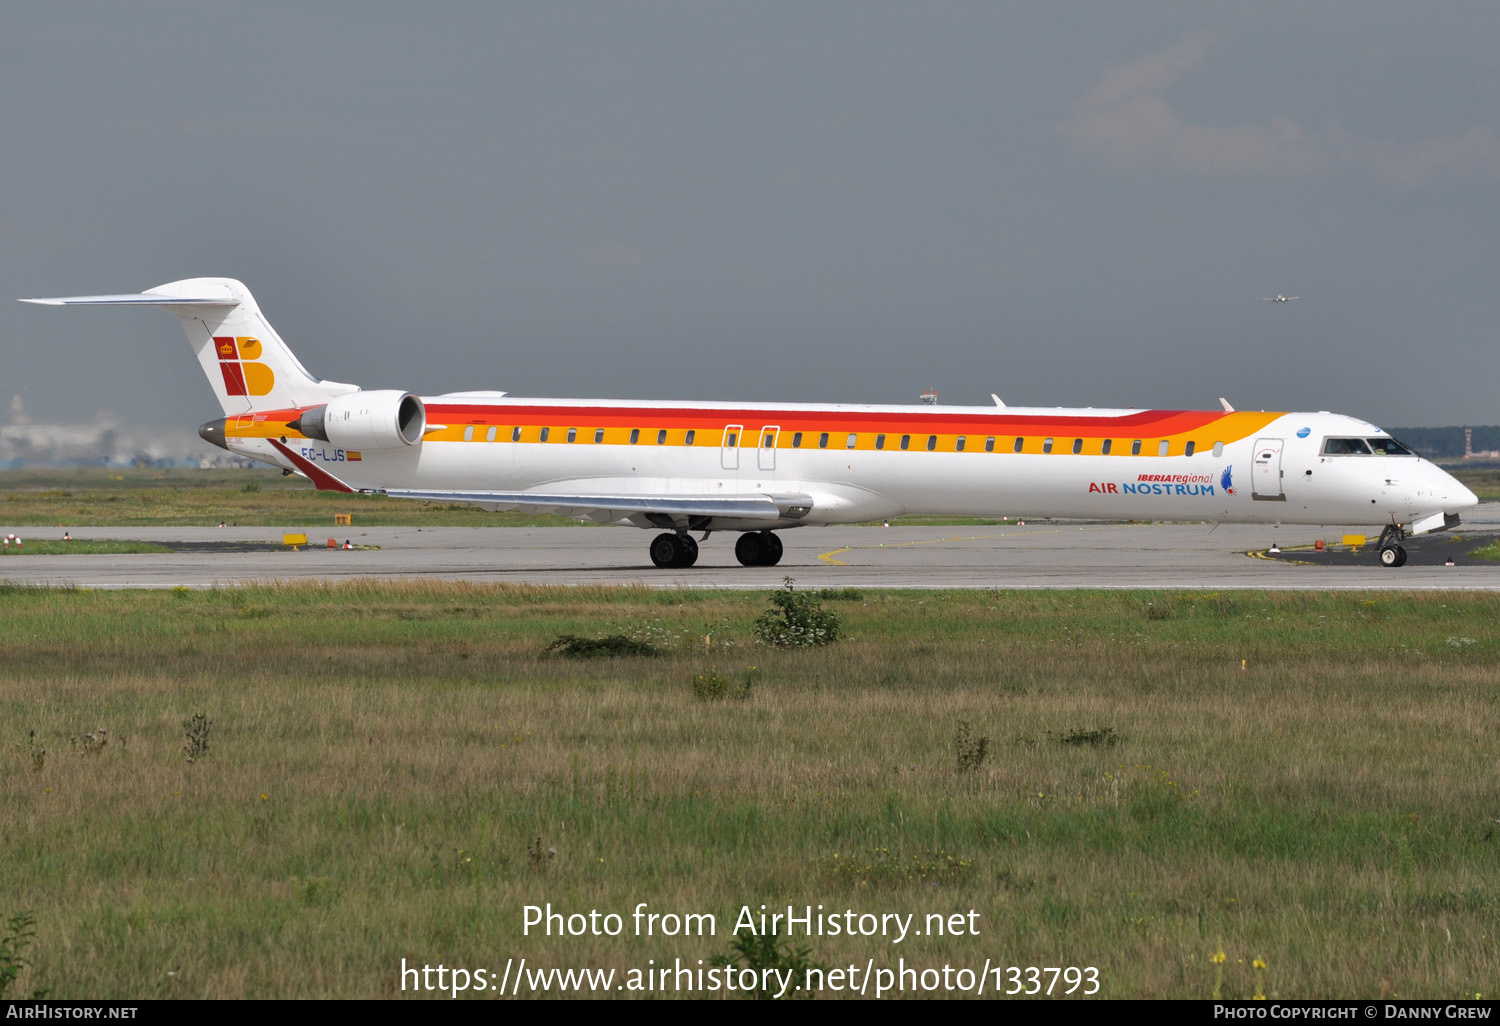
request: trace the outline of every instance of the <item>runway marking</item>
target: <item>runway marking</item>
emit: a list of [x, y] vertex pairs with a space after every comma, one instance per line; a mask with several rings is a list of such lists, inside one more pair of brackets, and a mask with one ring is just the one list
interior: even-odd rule
[[[891, 548], [926, 545], [975, 540], [988, 540], [1007, 537], [1008, 531], [993, 535], [966, 536], [895, 543], [888, 545], [883, 543], [863, 546], [847, 546], [819, 554], [817, 558], [832, 565], [845, 566], [850, 564], [835, 558], [838, 554], [857, 549], [868, 549]], [[1104, 524], [1077, 526], [1077, 531], [1091, 531], [1123, 526], [1150, 526], [1143, 522], [1126, 525], [1116, 524]], [[1045, 534], [1064, 533], [1068, 528], [1057, 527], [1049, 529], [1026, 530], [1024, 534], [1029, 537]]]
[[[975, 540], [987, 540], [1006, 537], [1007, 533], [1002, 533], [995, 535], [968, 536], [912, 541], [887, 545], [883, 543], [863, 546], [847, 546], [821, 554], [817, 558], [830, 564], [844, 566], [849, 564], [835, 558], [838, 554], [857, 549], [874, 549], [916, 546]], [[1061, 533], [1061, 528], [1048, 530], [1028, 531], [1027, 535]]]

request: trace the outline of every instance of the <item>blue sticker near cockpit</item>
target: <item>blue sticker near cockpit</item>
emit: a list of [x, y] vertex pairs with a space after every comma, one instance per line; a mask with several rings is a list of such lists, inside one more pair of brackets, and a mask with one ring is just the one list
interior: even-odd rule
[[1297, 430], [1296, 435], [1300, 438], [1305, 438], [1309, 436], [1310, 432], [1310, 428], [1305, 426]]

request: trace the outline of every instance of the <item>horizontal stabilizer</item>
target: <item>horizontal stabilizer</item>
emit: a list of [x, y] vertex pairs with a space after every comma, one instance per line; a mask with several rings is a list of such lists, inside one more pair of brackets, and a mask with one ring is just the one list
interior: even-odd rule
[[700, 516], [763, 520], [778, 520], [788, 516], [804, 515], [812, 500], [802, 497], [802, 505], [791, 506], [802, 513], [784, 511], [775, 499], [761, 495], [724, 496], [598, 495], [507, 492], [387, 489], [390, 497], [519, 509], [530, 512], [551, 512], [569, 516], [587, 516], [592, 513], [610, 514], [613, 518], [650, 514], [690, 517]]
[[197, 297], [169, 296], [147, 293], [133, 294], [21, 299], [21, 302], [43, 305], [61, 306], [76, 305], [107, 305], [176, 306], [234, 307], [238, 305], [238, 300], [227, 297]]

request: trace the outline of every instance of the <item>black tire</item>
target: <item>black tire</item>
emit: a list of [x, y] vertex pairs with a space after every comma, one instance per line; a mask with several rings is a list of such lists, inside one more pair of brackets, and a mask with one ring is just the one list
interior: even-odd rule
[[685, 535], [679, 537], [678, 541], [681, 549], [681, 554], [676, 566], [680, 568], [692, 567], [697, 561], [699, 554], [699, 547], [697, 541], [691, 537]]
[[735, 555], [741, 564], [747, 566], [755, 566], [762, 565], [762, 557], [763, 547], [761, 534], [754, 532], [744, 532], [735, 544]]
[[1394, 565], [1398, 567], [1405, 565], [1407, 561], [1407, 553], [1403, 546], [1396, 546], [1397, 556], [1397, 561]]
[[683, 550], [677, 535], [670, 533], [664, 533], [655, 537], [649, 546], [649, 553], [653, 563], [660, 569], [675, 568], [682, 556]]
[[1381, 564], [1386, 567], [1399, 567], [1405, 562], [1405, 551], [1399, 546], [1387, 546], [1380, 550], [1379, 557]]
[[761, 536], [761, 545], [762, 557], [759, 565], [768, 566], [777, 565], [783, 556], [783, 545], [778, 536], [771, 532], [763, 532]]

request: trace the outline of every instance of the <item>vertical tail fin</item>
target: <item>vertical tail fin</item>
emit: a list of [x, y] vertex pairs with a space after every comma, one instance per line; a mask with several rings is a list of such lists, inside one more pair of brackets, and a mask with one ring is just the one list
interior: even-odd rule
[[176, 314], [226, 415], [242, 414], [254, 410], [291, 408], [324, 403], [336, 396], [360, 390], [355, 385], [319, 380], [307, 371], [263, 316], [250, 292], [240, 281], [224, 278], [193, 278], [166, 284], [139, 294], [23, 300], [48, 305], [100, 305], [157, 306]]

